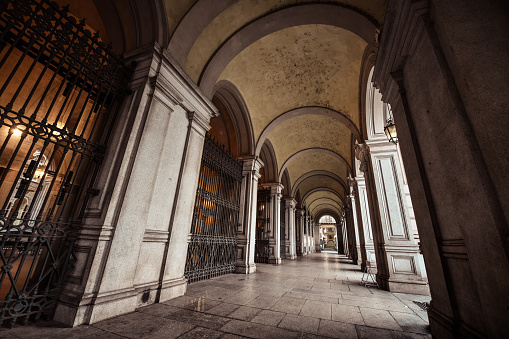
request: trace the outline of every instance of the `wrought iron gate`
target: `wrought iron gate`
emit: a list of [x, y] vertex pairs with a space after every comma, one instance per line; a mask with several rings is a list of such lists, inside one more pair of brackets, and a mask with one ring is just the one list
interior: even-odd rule
[[14, 324], [18, 318], [25, 323], [32, 315], [36, 320], [43, 314], [51, 315], [51, 311], [57, 300], [65, 276], [74, 260], [73, 245], [89, 197], [98, 192], [92, 188], [114, 123], [118, 105], [125, 91], [131, 73], [84, 23], [53, 2], [44, 0], [0, 0], [0, 243], [0, 324]]
[[206, 134], [204, 146], [198, 186], [196, 197], [185, 271], [185, 275], [189, 282], [206, 279], [216, 276], [234, 272], [237, 252], [237, 238], [236, 233], [240, 208], [240, 187], [242, 179], [242, 165], [220, 145]]
[[281, 259], [286, 259], [286, 241], [285, 214], [285, 203], [284, 199], [281, 199], [280, 208], [280, 255]]
[[270, 190], [258, 190], [257, 195], [257, 224], [255, 238], [255, 263], [268, 263], [269, 256], [270, 252], [269, 241], [267, 238], [267, 233], [269, 225], [270, 205]]

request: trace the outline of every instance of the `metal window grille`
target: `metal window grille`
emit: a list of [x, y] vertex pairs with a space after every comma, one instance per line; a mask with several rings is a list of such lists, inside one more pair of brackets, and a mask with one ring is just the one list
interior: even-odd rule
[[185, 275], [189, 283], [225, 274], [234, 272], [237, 252], [237, 240], [236, 231], [240, 208], [240, 187], [242, 179], [242, 165], [220, 145], [206, 134], [203, 152], [199, 180], [196, 197], [190, 238], [188, 246]]
[[75, 259], [73, 246], [89, 197], [97, 192], [93, 187], [115, 119], [118, 106], [124, 95], [130, 72], [90, 28], [70, 14], [68, 8], [60, 8], [55, 2], [44, 0], [0, 0], [0, 262], [0, 324], [13, 325], [18, 319], [24, 323], [31, 317], [37, 319], [44, 314], [49, 316], [58, 298], [63, 282]]

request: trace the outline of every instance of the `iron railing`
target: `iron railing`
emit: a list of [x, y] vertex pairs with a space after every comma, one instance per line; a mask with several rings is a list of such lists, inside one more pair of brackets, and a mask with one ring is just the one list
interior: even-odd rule
[[242, 179], [242, 167], [238, 160], [229, 153], [208, 135], [206, 135], [204, 145], [200, 173], [192, 223], [185, 270], [185, 275], [189, 283], [225, 274], [234, 272], [237, 252], [237, 237], [236, 232], [240, 208], [240, 187]]
[[125, 93], [130, 71], [84, 22], [69, 13], [69, 7], [61, 8], [54, 2], [46, 0], [0, 0], [0, 324], [13, 325], [18, 319], [24, 322], [31, 317], [37, 319], [44, 314], [50, 315], [58, 298], [63, 282], [75, 259], [73, 247], [88, 198], [97, 192], [93, 187], [114, 123], [118, 107]]

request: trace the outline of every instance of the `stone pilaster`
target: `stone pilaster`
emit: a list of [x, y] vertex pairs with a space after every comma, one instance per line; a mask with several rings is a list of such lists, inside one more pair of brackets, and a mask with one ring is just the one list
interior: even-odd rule
[[350, 189], [350, 193], [349, 197], [351, 205], [352, 211], [352, 216], [356, 237], [356, 245], [357, 249], [358, 263], [361, 267], [361, 271], [365, 269], [367, 256], [366, 251], [364, 230], [362, 221], [360, 217], [360, 210], [358, 200], [358, 186], [357, 181], [353, 178], [349, 178]]
[[400, 161], [396, 145], [386, 140], [365, 143], [369, 144], [374, 179], [383, 232], [383, 251], [387, 259], [389, 274], [389, 287], [390, 291], [418, 294], [429, 294], [425, 270], [421, 265], [419, 249], [414, 237], [405, 195], [401, 171]]
[[297, 256], [302, 256], [303, 254], [303, 227], [302, 218], [303, 210], [301, 209], [296, 209], [295, 212], [295, 223], [296, 243], [296, 252]]
[[[368, 196], [364, 176], [356, 177], [358, 197], [358, 216], [360, 213], [360, 218], [358, 218], [359, 223], [359, 227], [362, 227], [362, 232], [364, 236], [364, 248], [366, 260], [369, 261], [372, 267], [376, 267], [376, 258], [373, 239], [373, 235], [371, 223], [371, 219], [368, 200]], [[361, 266], [363, 270], [365, 266]]]
[[246, 274], [252, 273], [256, 271], [255, 256], [256, 219], [257, 198], [258, 186], [258, 181], [260, 177], [260, 170], [263, 166], [263, 162], [257, 157], [241, 158], [243, 166], [241, 192], [241, 199], [240, 203], [241, 207], [239, 217], [239, 223], [237, 231], [237, 251], [236, 272]]
[[287, 233], [286, 231], [287, 238], [286, 240], [289, 245], [289, 252], [286, 257], [292, 260], [296, 259], [297, 255], [296, 221], [295, 218], [296, 208], [295, 210], [296, 204], [296, 200], [292, 198], [285, 198], [286, 227]]
[[345, 200], [345, 211], [344, 209], [346, 227], [349, 239], [348, 238], [349, 247], [350, 251], [349, 256], [352, 260], [353, 265], [358, 263], [358, 253], [357, 248], [358, 238], [358, 234], [355, 230], [353, 216], [352, 202], [350, 196], [347, 196]]
[[145, 46], [125, 57], [138, 63], [130, 84], [132, 93], [125, 100], [101, 171], [96, 184], [99, 192], [91, 201], [85, 213], [84, 221], [76, 244], [77, 252], [77, 263], [63, 292], [55, 313], [55, 319], [70, 326], [96, 322], [130, 312], [141, 306], [183, 295], [186, 290], [187, 282], [184, 276], [187, 248], [187, 238], [191, 225], [205, 132], [209, 129], [209, 119], [218, 112], [212, 104], [182, 72], [161, 47], [156, 44]]
[[314, 238], [313, 236], [314, 242], [314, 251], [319, 253], [321, 252], [321, 248], [320, 239], [321, 238], [320, 231], [320, 223], [314, 223], [313, 230]]
[[269, 241], [269, 263], [279, 265], [277, 264], [281, 264], [280, 246], [281, 242], [281, 228], [280, 230], [281, 225], [280, 220], [282, 191], [284, 187], [279, 183], [267, 183], [262, 186], [266, 189], [270, 189], [270, 205], [269, 228], [267, 231], [267, 237]]

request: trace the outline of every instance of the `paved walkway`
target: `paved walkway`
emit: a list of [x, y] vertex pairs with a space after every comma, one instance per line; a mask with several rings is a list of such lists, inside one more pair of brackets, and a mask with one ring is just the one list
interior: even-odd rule
[[136, 312], [91, 325], [71, 329], [58, 327], [55, 323], [42, 323], [0, 331], [0, 337], [5, 338], [158, 338], [310, 338], [430, 338], [426, 311], [421, 310], [413, 301], [429, 301], [429, 297], [387, 292], [359, 285], [362, 274], [357, 266], [350, 264], [346, 258], [333, 253], [317, 253], [294, 261], [286, 260], [279, 266], [260, 264], [256, 273], [249, 275], [230, 274], [189, 285], [187, 295], [162, 303], [140, 308]]

